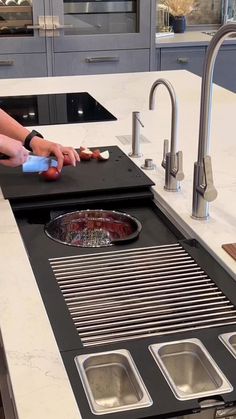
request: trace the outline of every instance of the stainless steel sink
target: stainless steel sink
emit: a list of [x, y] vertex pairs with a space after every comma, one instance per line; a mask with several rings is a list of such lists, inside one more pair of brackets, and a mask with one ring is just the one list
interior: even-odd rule
[[149, 395], [130, 353], [126, 350], [113, 351], [82, 355], [76, 357], [75, 362], [80, 375], [91, 410], [95, 414], [102, 414], [128, 410], [150, 406], [152, 404], [152, 400]]
[[224, 344], [234, 357], [236, 358], [236, 332], [231, 332], [233, 333], [225, 333], [220, 335], [219, 338]]
[[153, 356], [170, 386], [177, 399], [185, 400], [231, 392], [233, 388], [199, 339], [188, 339], [177, 341], [150, 345], [149, 348]]

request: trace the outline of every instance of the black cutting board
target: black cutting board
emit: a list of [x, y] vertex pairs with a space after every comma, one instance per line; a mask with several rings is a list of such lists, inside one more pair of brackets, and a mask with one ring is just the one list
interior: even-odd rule
[[67, 166], [63, 168], [60, 180], [53, 182], [47, 182], [40, 177], [38, 173], [23, 173], [21, 167], [15, 168], [6, 168], [0, 164], [0, 184], [3, 194], [6, 199], [21, 199], [54, 197], [63, 195], [92, 193], [102, 191], [114, 191], [122, 189], [128, 190], [133, 188], [148, 187], [154, 184], [132, 161], [118, 146], [110, 146], [108, 147], [99, 147], [101, 151], [109, 150], [110, 158], [106, 161], [99, 161], [92, 159], [89, 161], [82, 161], [75, 167]]

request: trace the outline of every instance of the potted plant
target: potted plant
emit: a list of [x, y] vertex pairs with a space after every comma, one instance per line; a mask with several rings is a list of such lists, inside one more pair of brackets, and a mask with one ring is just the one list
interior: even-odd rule
[[170, 24], [173, 28], [174, 33], [181, 33], [185, 31], [186, 27], [186, 16], [190, 14], [194, 9], [196, 5], [196, 0], [162, 0], [162, 4], [166, 5], [168, 7], [170, 15]]

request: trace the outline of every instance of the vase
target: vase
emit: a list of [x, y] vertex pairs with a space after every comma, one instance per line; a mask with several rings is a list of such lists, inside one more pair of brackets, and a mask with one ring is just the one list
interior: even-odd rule
[[184, 16], [177, 16], [173, 17], [173, 15], [170, 19], [170, 25], [172, 26], [174, 33], [181, 33], [185, 32], [186, 28], [186, 17]]

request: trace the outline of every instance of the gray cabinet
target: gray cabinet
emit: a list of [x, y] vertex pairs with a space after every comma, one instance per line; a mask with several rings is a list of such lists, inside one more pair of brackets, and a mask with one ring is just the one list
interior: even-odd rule
[[236, 45], [225, 45], [220, 48], [217, 56], [215, 64], [214, 72], [213, 77], [214, 82], [223, 87], [236, 93]]
[[24, 77], [43, 76], [47, 75], [47, 65], [45, 31], [42, 35], [31, 27], [38, 24], [38, 16], [43, 15], [45, 9], [44, 0], [25, 1], [22, 7], [20, 0], [16, 0], [14, 4], [9, 5], [5, 4], [5, 0], [0, 4], [0, 32], [1, 44], [0, 67], [0, 78], [19, 77]]
[[45, 54], [41, 53], [23, 53], [19, 54], [0, 54], [0, 78], [38, 77], [45, 76], [47, 75], [47, 67], [46, 58]]
[[52, 74], [56, 76], [61, 75], [94, 74], [145, 71], [150, 71], [150, 60], [151, 50], [154, 46], [155, 28], [155, 0], [139, 0], [122, 2], [120, 1], [106, 1], [92, 2], [52, 0], [52, 14], [58, 17], [60, 23], [58, 31], [54, 31], [53, 35], [52, 46], [53, 65]]
[[185, 48], [181, 48], [177, 47], [175, 48], [161, 48], [159, 53], [160, 57], [159, 62], [160, 70], [187, 70], [201, 76], [202, 72], [205, 55], [205, 47]]
[[141, 50], [114, 50], [96, 51], [76, 52], [58, 53], [54, 54], [54, 70], [53, 72], [55, 76], [70, 75], [76, 75], [80, 74], [83, 75], [126, 72], [149, 71], [149, 50], [145, 49]]
[[[197, 47], [160, 47], [156, 49], [156, 54], [157, 70], [173, 70], [184, 69], [194, 73], [200, 76], [202, 76], [207, 47]], [[213, 82], [236, 93], [236, 45], [229, 45], [225, 44], [221, 46], [216, 59], [213, 77]]]
[[0, 37], [2, 37], [0, 61], [0, 78], [68, 75], [112, 73], [119, 72], [149, 71], [151, 66], [151, 58], [154, 48], [156, 8], [156, 0], [129, 0], [125, 1], [115, 0], [83, 1], [85, 0], [24, 0], [24, 7], [21, 0], [14, 0], [14, 6], [7, 6], [3, 0], [0, 6]]
[[[86, 3], [80, 0], [76, 2], [68, 0], [52, 0], [52, 15], [57, 16], [60, 23], [58, 31], [54, 31], [53, 42], [53, 52], [84, 51], [123, 49], [150, 48], [151, 12], [155, 11], [155, 1], [151, 0], [128, 0], [124, 2], [118, 0], [112, 1], [104, 1], [102, 0], [98, 2], [90, 1]], [[156, 13], [152, 13], [153, 19]]]

